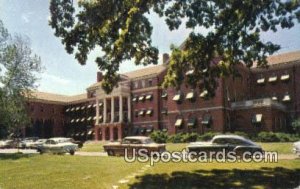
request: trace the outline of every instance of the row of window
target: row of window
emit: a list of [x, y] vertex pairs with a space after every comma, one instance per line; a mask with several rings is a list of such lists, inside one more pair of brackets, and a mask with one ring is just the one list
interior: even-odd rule
[[91, 116], [89, 117], [86, 118], [86, 117], [81, 118], [73, 119], [70, 120], [70, 123], [75, 123], [84, 122], [88, 121], [87, 122], [89, 121], [96, 120], [96, 116], [94, 117]]
[[141, 110], [135, 110], [135, 117], [140, 117], [138, 116], [142, 117], [146, 115], [152, 116], [153, 114], [153, 109], [147, 109], [149, 110], [143, 109]]
[[143, 125], [144, 126], [134, 126], [133, 129], [132, 134], [137, 135], [141, 134], [144, 135], [144, 134], [153, 132], [154, 129], [152, 125], [147, 126]]
[[[195, 91], [191, 91], [187, 93], [185, 97], [186, 100], [195, 101], [196, 99], [196, 93]], [[177, 103], [181, 102], [184, 98], [184, 94], [181, 92], [179, 92], [175, 95], [174, 96], [172, 100], [177, 102]], [[208, 97], [208, 92], [209, 91], [205, 90], [204, 91], [200, 93], [199, 97], [205, 99]]]
[[[71, 107], [66, 109], [65, 112], [68, 112], [66, 113], [71, 112], [78, 111], [92, 108], [93, 106], [95, 109], [96, 105], [97, 104], [89, 104], [91, 105], [83, 106], [79, 106]], [[104, 103], [99, 103], [99, 106], [102, 106], [103, 104]]]
[[132, 99], [133, 102], [139, 102], [137, 101], [144, 102], [146, 100], [152, 101], [153, 97], [153, 94], [143, 94], [139, 96], [134, 96]]
[[149, 87], [153, 86], [153, 82], [152, 79], [147, 79], [149, 80], [134, 81], [133, 86], [134, 89], [141, 88]]
[[[194, 128], [196, 127], [198, 123], [197, 121], [197, 117], [195, 116], [196, 117], [192, 117], [188, 118], [186, 126], [190, 128]], [[205, 115], [201, 121], [201, 124], [206, 126], [209, 127], [211, 126], [212, 122], [212, 116], [210, 115]], [[182, 129], [184, 125], [184, 120], [183, 118], [179, 116], [176, 120], [174, 126], [179, 129]]]
[[[261, 77], [261, 78], [257, 80], [257, 84], [265, 84], [266, 80], [270, 83], [274, 83], [278, 80], [278, 76], [272, 76], [267, 79], [265, 77]], [[288, 74], [283, 74], [285, 75], [281, 75], [280, 78], [281, 81], [288, 81], [290, 79], [290, 75]]]

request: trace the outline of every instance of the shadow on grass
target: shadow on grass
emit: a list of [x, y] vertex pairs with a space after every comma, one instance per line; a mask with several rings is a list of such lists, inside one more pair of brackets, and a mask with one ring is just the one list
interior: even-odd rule
[[0, 160], [15, 160], [23, 158], [29, 158], [33, 156], [35, 156], [35, 154], [31, 154], [15, 153], [8, 153], [6, 154], [0, 154]]
[[129, 188], [132, 189], [155, 189], [159, 188], [170, 189], [204, 189], [211, 188], [209, 189], [247, 188], [255, 188], [253, 187], [272, 188], [295, 188], [299, 187], [300, 183], [300, 169], [294, 169], [294, 170], [278, 167], [276, 168], [263, 168], [256, 170], [248, 170], [236, 169], [228, 170], [214, 169], [209, 171], [205, 170], [199, 170], [192, 172], [174, 172], [169, 175], [167, 174], [149, 174], [137, 177], [137, 182], [130, 185]]

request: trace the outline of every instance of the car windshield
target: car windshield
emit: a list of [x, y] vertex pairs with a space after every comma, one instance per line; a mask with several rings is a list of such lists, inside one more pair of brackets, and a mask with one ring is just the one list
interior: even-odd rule
[[44, 143], [49, 144], [58, 144], [53, 140], [48, 140]]
[[219, 144], [226, 145], [224, 144], [233, 145], [239, 145], [250, 146], [255, 144], [251, 142], [252, 141], [238, 139], [234, 138], [218, 138], [214, 140], [213, 141], [214, 144]]
[[155, 142], [153, 140], [149, 138], [149, 139], [144, 140], [143, 143], [146, 144], [150, 144]]

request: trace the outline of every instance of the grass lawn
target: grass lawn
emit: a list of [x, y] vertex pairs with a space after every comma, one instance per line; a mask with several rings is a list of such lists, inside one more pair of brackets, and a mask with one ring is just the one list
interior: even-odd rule
[[100, 142], [91, 142], [85, 143], [81, 149], [78, 151], [87, 152], [104, 152], [103, 145], [108, 142], [104, 142], [98, 141]]
[[[49, 189], [92, 189], [111, 189], [113, 185], [118, 185], [122, 189], [151, 189], [164, 188], [169, 189], [196, 188], [295, 188], [300, 185], [300, 160], [281, 160], [277, 163], [178, 163], [158, 163], [153, 167], [147, 168], [145, 172], [139, 172], [145, 168], [148, 163], [126, 163], [122, 157], [91, 157], [60, 155], [0, 155], [0, 188], [3, 189]], [[119, 183], [119, 181], [126, 179], [129, 181], [125, 183]]]
[[209, 188], [213, 189], [244, 188], [296, 188], [300, 186], [300, 160], [283, 160], [276, 163], [178, 163], [160, 163], [151, 168], [146, 174], [137, 177], [126, 186], [122, 186], [122, 188], [139, 189], [155, 189], [159, 188], [176, 189], [203, 189]]
[[114, 157], [87, 157], [63, 155], [46, 155], [0, 155], [0, 188], [3, 189], [92, 189], [111, 189], [113, 185], [117, 184], [118, 181], [131, 173], [141, 169], [145, 165], [140, 163], [126, 163], [122, 158]]

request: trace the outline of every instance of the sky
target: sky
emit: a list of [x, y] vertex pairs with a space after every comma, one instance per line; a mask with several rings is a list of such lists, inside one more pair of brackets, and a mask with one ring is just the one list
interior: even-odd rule
[[[89, 57], [88, 63], [84, 66], [79, 65], [73, 55], [67, 54], [59, 38], [54, 36], [54, 32], [48, 24], [48, 20], [50, 15], [49, 10], [49, 0], [0, 0], [0, 18], [3, 22], [5, 26], [11, 34], [21, 34], [29, 37], [31, 41], [31, 46], [34, 52], [41, 57], [42, 63], [44, 68], [42, 73], [39, 75], [38, 88], [39, 91], [70, 95], [83, 94], [88, 86], [96, 82], [96, 74], [98, 69], [94, 60], [98, 52], [93, 52]], [[148, 16], [153, 26], [153, 30], [152, 39], [154, 46], [158, 48], [160, 53], [160, 62], [163, 53], [170, 53], [170, 44], [180, 45], [187, 37], [190, 31], [181, 26], [179, 30], [170, 32], [163, 20], [154, 14]], [[270, 41], [280, 45], [283, 48], [278, 52], [286, 52], [300, 50], [300, 24], [298, 24], [290, 30], [280, 30], [276, 33], [270, 32], [262, 34], [263, 41]], [[123, 73], [141, 68], [141, 66], [136, 66], [129, 61], [122, 64], [120, 68], [120, 73]], [[198, 30], [201, 32], [207, 32], [205, 31]]]

